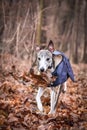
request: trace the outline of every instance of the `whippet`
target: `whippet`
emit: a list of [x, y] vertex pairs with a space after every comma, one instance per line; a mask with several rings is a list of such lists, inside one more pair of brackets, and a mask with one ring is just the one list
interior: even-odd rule
[[[59, 55], [55, 56], [52, 55], [54, 54], [53, 51], [48, 50], [50, 49], [50, 45], [49, 44], [48, 49], [43, 49], [38, 51], [37, 54], [37, 61], [38, 71], [43, 73], [44, 72], [48, 73], [50, 79], [50, 76], [51, 78], [53, 72], [54, 72], [56, 67], [60, 64], [63, 59], [63, 55], [61, 55], [61, 52]], [[51, 114], [55, 113], [58, 101], [61, 91], [61, 84], [58, 84], [58, 87], [53, 87], [55, 86], [49, 85], [52, 87], [48, 87], [50, 90], [50, 96], [51, 94], [50, 99], [51, 97], [50, 101], [50, 105], [51, 105], [49, 114]], [[43, 94], [45, 90], [44, 88], [40, 87], [39, 86], [38, 92], [36, 96], [36, 100], [38, 109], [39, 109], [42, 113], [44, 109], [43, 108], [42, 102], [41, 101], [41, 97]], [[64, 86], [64, 91], [68, 90], [67, 89], [67, 83], [65, 79]], [[51, 45], [51, 49], [53, 49], [52, 47]]]

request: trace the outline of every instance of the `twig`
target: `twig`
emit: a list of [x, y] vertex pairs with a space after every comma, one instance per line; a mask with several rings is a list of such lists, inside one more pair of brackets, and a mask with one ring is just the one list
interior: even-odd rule
[[21, 42], [19, 43], [24, 42], [25, 38], [28, 36], [29, 32], [25, 35], [24, 36], [21, 40], [22, 41], [18, 41]]
[[11, 43], [14, 39], [17, 33], [17, 28], [12, 37], [12, 38], [7, 39], [3, 39], [3, 42], [7, 43]]
[[3, 12], [4, 24], [4, 28], [5, 26], [5, 22], [6, 24], [5, 19], [5, 13], [4, 2], [2, 0], [2, 6]]
[[24, 42], [24, 46], [27, 53], [29, 53], [29, 49]]
[[[28, 10], [26, 14], [25, 19], [23, 24], [22, 29], [20, 33], [20, 37], [21, 36], [25, 27], [26, 22], [28, 17], [29, 11], [29, 7]], [[24, 38], [23, 37], [23, 39], [24, 39]]]
[[19, 46], [18, 48], [19, 44], [19, 34], [20, 26], [20, 22], [17, 27], [17, 31], [16, 44], [16, 49], [17, 57], [19, 57], [18, 50]]

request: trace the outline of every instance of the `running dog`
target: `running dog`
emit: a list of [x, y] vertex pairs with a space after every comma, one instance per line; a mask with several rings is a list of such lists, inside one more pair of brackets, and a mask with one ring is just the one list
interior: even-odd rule
[[[42, 73], [45, 72], [49, 75], [49, 79], [52, 75], [57, 77], [55, 81], [51, 83], [48, 87], [50, 90], [51, 99], [50, 100], [50, 110], [49, 114], [51, 114], [55, 113], [59, 97], [61, 92], [62, 85], [64, 82], [64, 91], [66, 91], [67, 87], [66, 80], [67, 82], [68, 77], [70, 77], [74, 82], [74, 77], [73, 72], [68, 59], [66, 58], [64, 54], [58, 51], [54, 51], [54, 49], [53, 45], [52, 41], [50, 41], [47, 49], [42, 49], [37, 52], [37, 61], [38, 71]], [[41, 96], [42, 96], [45, 90], [44, 88], [40, 87], [39, 86], [38, 92], [36, 96], [36, 100], [38, 109], [42, 112], [43, 112], [43, 108], [41, 100]], [[51, 42], [52, 44], [50, 44]]]

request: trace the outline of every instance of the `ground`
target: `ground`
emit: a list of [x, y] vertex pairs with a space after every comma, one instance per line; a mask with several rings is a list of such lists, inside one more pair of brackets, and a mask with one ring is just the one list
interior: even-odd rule
[[[77, 65], [73, 65], [73, 68], [75, 76], [75, 80], [74, 84], [69, 78], [68, 83], [68, 89], [66, 93], [61, 93], [58, 105], [57, 111], [55, 114], [51, 115], [45, 114], [41, 114], [38, 110], [36, 105], [35, 96], [37, 92], [37, 87], [35, 86], [30, 85], [30, 83], [22, 82], [23, 79], [20, 80], [20, 81], [14, 78], [11, 74], [12, 71], [10, 69], [6, 69], [5, 66], [0, 68], [1, 69], [0, 72], [0, 130], [87, 130], [87, 65], [85, 64], [81, 64]], [[49, 101], [49, 97], [44, 97], [42, 98], [45, 112], [48, 113], [49, 109], [50, 102]], [[9, 64], [14, 70], [15, 66], [12, 66]], [[16, 74], [19, 74], [17, 73], [19, 72], [15, 71]]]

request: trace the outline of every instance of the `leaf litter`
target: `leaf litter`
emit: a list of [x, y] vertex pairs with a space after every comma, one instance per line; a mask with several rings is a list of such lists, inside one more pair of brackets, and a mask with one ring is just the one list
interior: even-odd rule
[[[49, 115], [47, 114], [50, 108], [50, 101], [49, 96], [42, 96], [42, 100], [44, 107], [45, 113], [41, 113], [38, 111], [35, 99], [38, 87], [33, 84], [30, 82], [30, 78], [34, 80], [36, 79], [33, 77], [28, 77], [30, 75], [24, 72], [21, 76], [21, 74], [18, 74], [18, 72], [13, 70], [15, 67], [11, 66], [14, 68], [10, 71], [9, 70], [1, 71], [0, 74], [0, 130], [76, 130], [87, 130], [87, 80], [87, 76], [86, 67], [85, 70], [81, 68], [77, 70], [77, 67], [74, 66], [74, 68], [75, 76], [76, 80], [74, 84], [71, 80], [68, 80], [68, 89], [66, 93], [61, 93], [58, 104], [57, 112], [55, 114], [51, 115], [52, 114]], [[46, 81], [41, 83], [35, 81], [36, 85], [39, 85], [44, 84], [46, 88]]]

